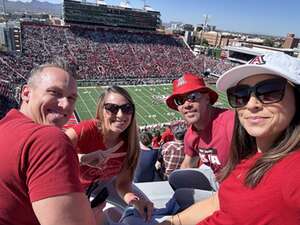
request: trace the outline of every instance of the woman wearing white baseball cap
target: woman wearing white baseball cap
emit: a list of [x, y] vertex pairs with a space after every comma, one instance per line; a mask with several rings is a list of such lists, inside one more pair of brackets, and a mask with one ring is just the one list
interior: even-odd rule
[[197, 225], [223, 225], [227, 224], [268, 225], [300, 225], [300, 219], [300, 121], [300, 61], [283, 53], [274, 53], [258, 57], [246, 64], [232, 69], [221, 76], [217, 82], [217, 88], [227, 92], [229, 104], [236, 110], [234, 131], [228, 163], [222, 171], [220, 178], [221, 182], [219, 192], [211, 198], [203, 201], [176, 215], [165, 224], [177, 225], [182, 224], [188, 225], [196, 224], [195, 219], [190, 219], [192, 214], [199, 221]]

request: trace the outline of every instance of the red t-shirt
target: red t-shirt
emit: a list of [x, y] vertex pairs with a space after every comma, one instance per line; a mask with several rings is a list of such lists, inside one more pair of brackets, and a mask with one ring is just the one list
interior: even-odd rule
[[[93, 152], [99, 150], [106, 150], [107, 148], [103, 142], [103, 137], [99, 129], [98, 129], [96, 120], [89, 120], [83, 121], [78, 124], [73, 126], [73, 130], [74, 129], [78, 137], [77, 148], [77, 152], [83, 154]], [[103, 180], [107, 180], [120, 173], [124, 163], [126, 156], [121, 157], [109, 159], [101, 168], [96, 168], [85, 165], [80, 165], [80, 181], [84, 187], [88, 187], [90, 183], [94, 181], [99, 179], [103, 181]], [[127, 152], [127, 145], [124, 141], [124, 143], [115, 153]]]
[[166, 143], [170, 141], [173, 141], [174, 140], [174, 136], [170, 128], [168, 126], [165, 131], [162, 133], [161, 138], [161, 142]]
[[228, 158], [229, 150], [233, 131], [234, 121], [234, 112], [230, 110], [223, 109], [217, 108], [213, 108], [212, 115], [212, 119], [210, 124], [203, 130], [199, 132], [195, 131], [192, 126], [193, 125], [189, 126], [184, 138], [184, 153], [192, 157], [199, 156], [202, 162], [211, 167], [215, 173], [219, 171], [226, 163]]
[[159, 148], [160, 146], [159, 141], [160, 143], [161, 138], [159, 137], [153, 137], [152, 142], [152, 147], [155, 148]]
[[300, 181], [299, 177], [300, 171], [300, 149], [277, 163], [266, 173], [259, 184], [254, 188], [249, 188], [244, 185], [244, 179], [247, 172], [250, 168], [262, 154], [258, 153], [247, 160], [243, 160], [220, 185], [219, 194], [220, 210], [196, 225], [230, 225], [234, 224], [241, 225], [300, 225]]
[[78, 178], [79, 169], [77, 155], [68, 137], [59, 129], [53, 126], [47, 126], [36, 124], [17, 110], [11, 110], [0, 122], [0, 224], [19, 225], [34, 225], [39, 224], [32, 208], [32, 202], [51, 197], [65, 194], [73, 192], [81, 192], [83, 191]]

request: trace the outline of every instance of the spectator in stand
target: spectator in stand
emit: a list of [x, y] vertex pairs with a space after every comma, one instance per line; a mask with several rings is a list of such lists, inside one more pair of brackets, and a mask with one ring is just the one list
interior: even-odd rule
[[21, 94], [22, 101], [20, 110], [12, 109], [0, 122], [0, 194], [1, 198], [0, 205], [0, 224], [23, 225], [53, 225], [57, 224], [64, 225], [70, 225], [95, 224], [95, 220], [88, 202], [84, 194], [78, 178], [78, 160], [73, 147], [69, 139], [61, 130], [62, 126], [67, 122], [74, 110], [77, 93], [76, 81], [63, 61], [57, 60], [51, 63], [44, 64], [33, 69], [27, 83], [23, 88]]
[[[211, 195], [211, 191], [217, 191], [218, 185], [213, 174], [218, 172], [227, 162], [233, 129], [234, 119], [234, 112], [230, 110], [214, 107], [213, 104], [218, 100], [218, 94], [213, 90], [206, 86], [202, 78], [190, 73], [186, 73], [181, 77], [173, 82], [173, 94], [167, 98], [166, 103], [171, 109], [178, 110], [187, 122], [189, 126], [184, 139], [184, 147], [185, 157], [181, 165], [182, 170], [175, 170], [169, 177], [169, 181], [171, 185], [175, 190], [179, 188], [194, 188], [202, 190], [208, 190], [208, 192], [203, 191], [199, 191], [198, 195], [194, 195], [195, 190], [191, 190], [191, 194], [196, 197], [189, 202], [186, 202], [185, 199], [177, 199], [180, 203], [182, 207], [186, 207], [194, 203], [194, 201], [205, 198]], [[178, 192], [178, 197], [183, 195], [179, 192]], [[190, 169], [188, 168], [199, 168], [197, 169]]]
[[218, 225], [231, 224], [266, 225], [270, 224], [275, 225], [300, 225], [300, 179], [296, 179], [300, 172], [300, 79], [300, 61], [284, 53], [270, 53], [263, 56], [258, 56], [247, 64], [228, 71], [218, 79], [217, 88], [227, 92], [229, 104], [236, 110], [234, 133], [228, 162], [220, 177], [221, 181], [219, 193], [204, 201], [196, 204], [187, 210], [173, 217], [168, 221], [160, 223], [166, 225], [194, 224], [201, 225]]
[[[132, 181], [138, 160], [140, 147], [136, 120], [135, 107], [132, 99], [129, 94], [125, 89], [118, 86], [111, 86], [106, 89], [99, 98], [96, 114], [96, 119], [91, 119], [82, 122], [65, 131], [70, 138], [74, 146], [76, 146], [79, 154], [79, 160], [81, 164], [80, 169], [80, 179], [85, 189], [95, 181], [98, 186], [93, 195], [97, 194], [105, 187], [107, 187], [109, 194], [108, 200], [123, 208], [129, 205], [135, 206], [143, 218], [150, 219], [153, 208], [153, 203], [148, 200], [145, 196], [139, 196], [133, 190]], [[105, 150], [110, 147], [112, 150]]]
[[165, 127], [166, 127], [165, 131], [162, 133], [160, 142], [160, 146], [161, 146], [166, 143], [170, 141], [173, 141], [174, 140], [174, 136], [170, 127], [170, 125], [166, 125]]
[[146, 132], [141, 133], [140, 138], [140, 154], [136, 170], [135, 171], [134, 182], [138, 183], [139, 182], [151, 182], [155, 180], [156, 176], [156, 171], [155, 164], [157, 160], [158, 156], [158, 150], [152, 148], [151, 143], [152, 137], [151, 133], [146, 131]]
[[153, 133], [152, 144], [152, 148], [157, 149], [161, 148], [160, 147], [160, 144], [159, 144], [161, 140], [161, 135], [159, 130], [157, 128]]
[[167, 179], [171, 173], [172, 172], [177, 169], [179, 169], [182, 162], [184, 158], [184, 142], [183, 144], [184, 136], [186, 131], [186, 127], [182, 125], [175, 125], [171, 128], [173, 135], [174, 133], [174, 140], [166, 143], [162, 146], [161, 157], [161, 165], [162, 173], [164, 178]]

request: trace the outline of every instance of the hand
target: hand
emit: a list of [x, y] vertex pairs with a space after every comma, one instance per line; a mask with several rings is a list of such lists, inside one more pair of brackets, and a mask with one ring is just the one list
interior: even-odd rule
[[99, 150], [86, 154], [78, 154], [79, 160], [81, 165], [87, 165], [91, 167], [99, 168], [109, 160], [109, 159], [121, 157], [126, 155], [127, 154], [126, 152], [118, 153], [113, 153], [115, 152], [122, 146], [124, 142], [122, 141], [121, 140], [118, 144], [113, 147], [106, 150]]
[[102, 203], [98, 206], [92, 209], [96, 222], [97, 225], [102, 225], [105, 220], [106, 222], [106, 215], [103, 211], [104, 208], [106, 204], [105, 200], [103, 203]]
[[161, 169], [161, 164], [158, 160], [157, 162], [156, 160], [155, 167], [157, 170]]
[[142, 199], [136, 199], [134, 200], [133, 200], [129, 203], [131, 204], [137, 209], [142, 217], [145, 218], [145, 221], [150, 221], [151, 217], [152, 217], [153, 209], [153, 203], [151, 201]]

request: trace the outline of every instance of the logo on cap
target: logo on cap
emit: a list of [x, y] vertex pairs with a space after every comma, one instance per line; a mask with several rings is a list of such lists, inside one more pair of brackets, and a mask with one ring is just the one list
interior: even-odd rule
[[185, 81], [184, 77], [180, 77], [178, 80], [177, 86], [181, 86], [185, 84], [186, 83], [186, 79]]
[[250, 61], [249, 62], [248, 64], [252, 64], [261, 65], [266, 63], [263, 57], [265, 56], [258, 56], [256, 57]]

